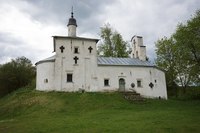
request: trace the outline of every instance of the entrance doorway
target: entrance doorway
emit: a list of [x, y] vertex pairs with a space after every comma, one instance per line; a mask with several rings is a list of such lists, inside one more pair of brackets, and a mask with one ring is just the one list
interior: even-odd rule
[[120, 78], [119, 81], [119, 90], [120, 92], [124, 92], [125, 90], [125, 80], [122, 78]]

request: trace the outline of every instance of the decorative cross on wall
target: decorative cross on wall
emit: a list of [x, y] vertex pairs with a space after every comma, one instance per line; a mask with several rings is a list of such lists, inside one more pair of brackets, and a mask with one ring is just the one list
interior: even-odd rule
[[60, 48], [62, 54], [63, 52], [65, 48], [66, 47], [62, 46]]
[[88, 49], [90, 53], [92, 52], [93, 48], [90, 46]]
[[155, 85], [151, 82], [149, 85], [152, 89], [154, 86]]
[[80, 59], [76, 56], [74, 57], [75, 63], [76, 64], [77, 64], [77, 60]]

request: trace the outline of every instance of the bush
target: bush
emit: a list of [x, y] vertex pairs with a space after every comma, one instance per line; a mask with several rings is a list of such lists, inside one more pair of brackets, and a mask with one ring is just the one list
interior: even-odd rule
[[13, 60], [12, 61], [7, 63], [0, 66], [0, 97], [5, 95], [19, 88], [26, 86], [31, 83], [35, 76], [35, 66], [34, 68], [30, 60], [25, 57], [20, 57]]
[[167, 89], [168, 93], [168, 97], [170, 98], [174, 98], [182, 100], [187, 100], [191, 99], [196, 100], [200, 100], [200, 86], [195, 86], [191, 87], [187, 87], [185, 91], [186, 91], [185, 93], [183, 87], [176, 87], [172, 88], [172, 87]]

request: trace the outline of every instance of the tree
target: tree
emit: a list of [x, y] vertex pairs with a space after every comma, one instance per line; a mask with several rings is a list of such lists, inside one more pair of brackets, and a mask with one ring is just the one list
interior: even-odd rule
[[176, 50], [174, 46], [175, 45], [173, 40], [174, 39], [165, 37], [159, 40], [155, 43], [156, 47], [156, 53], [157, 55], [156, 62], [155, 62], [157, 65], [158, 66], [164, 70], [165, 70], [166, 74], [167, 84], [168, 87], [173, 87], [175, 84], [175, 82], [177, 75], [175, 68], [176, 60], [175, 62]]
[[112, 37], [112, 41], [114, 45], [114, 57], [128, 57], [127, 44], [127, 42], [123, 41], [123, 39], [121, 35], [119, 33], [115, 32]]
[[185, 24], [180, 23], [178, 26], [176, 31], [174, 35], [173, 36], [176, 41], [177, 48], [178, 46], [180, 50], [183, 58], [182, 58], [190, 69], [190, 77], [193, 83], [199, 83], [200, 81], [200, 10], [198, 10], [194, 16], [194, 17], [187, 21], [187, 23]]
[[100, 35], [103, 42], [103, 43], [99, 45], [98, 50], [98, 54], [105, 57], [128, 57], [127, 45], [128, 43], [124, 41], [121, 35], [117, 31], [113, 31], [109, 24], [107, 24], [103, 27], [101, 27], [101, 31]]
[[156, 53], [157, 55], [156, 64], [163, 69], [166, 70], [167, 84], [169, 86], [173, 85], [173, 83], [180, 85], [184, 88], [184, 93], [187, 87], [187, 86], [196, 84], [197, 85], [200, 81], [200, 28], [200, 10], [198, 11], [197, 11], [194, 17], [189, 20], [188, 20], [186, 24], [182, 24], [182, 23], [178, 24], [176, 31], [169, 39], [165, 37], [166, 38], [157, 41], [156, 44]]
[[9, 62], [0, 66], [0, 89], [1, 93], [0, 95], [4, 95], [13, 91], [21, 87], [23, 87], [29, 84], [34, 79], [35, 75], [35, 69], [32, 65], [31, 61], [25, 57], [20, 57], [13, 60], [10, 61], [12, 62]]

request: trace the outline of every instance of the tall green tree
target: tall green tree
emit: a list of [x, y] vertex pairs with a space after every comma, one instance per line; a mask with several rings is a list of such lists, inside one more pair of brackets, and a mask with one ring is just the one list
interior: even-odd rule
[[111, 25], [107, 24], [105, 25], [103, 26], [105, 27], [101, 27], [101, 31], [100, 35], [102, 40], [102, 44], [100, 44], [98, 48], [98, 52], [100, 56], [109, 57], [128, 57], [128, 53], [127, 48], [128, 43], [127, 42], [123, 40], [122, 36], [117, 31], [113, 31], [113, 29], [109, 26]]
[[191, 78], [192, 82], [196, 83], [200, 83], [200, 10], [198, 10], [194, 16], [194, 17], [187, 21], [187, 23], [185, 24], [180, 23], [177, 27], [177, 29], [173, 37], [176, 41], [176, 45], [178, 46], [181, 51], [182, 59], [185, 63], [187, 65], [184, 65], [190, 68], [187, 68], [187, 72], [189, 70], [190, 75], [189, 78]]
[[4, 95], [13, 91], [21, 87], [23, 87], [29, 84], [35, 77], [35, 69], [32, 64], [30, 60], [25, 57], [21, 57], [14, 59], [10, 62], [7, 63], [0, 66], [0, 96]]
[[175, 82], [177, 75], [175, 68], [176, 60], [176, 51], [175, 44], [172, 38], [169, 38], [165, 37], [159, 40], [155, 43], [156, 47], [156, 51], [157, 57], [155, 63], [161, 68], [165, 70], [166, 74], [167, 84], [169, 87], [173, 87], [175, 84]]
[[184, 89], [184, 93], [187, 86], [196, 84], [200, 83], [200, 10], [198, 10], [194, 16], [184, 24], [180, 23], [180, 25], [179, 23], [175, 32], [169, 39], [167, 38], [162, 39], [157, 41], [156, 44], [156, 53], [157, 55], [156, 64], [160, 67], [167, 71], [166, 72], [167, 82], [168, 86], [172, 85], [172, 83], [176, 83], [177, 85], [181, 85]]

